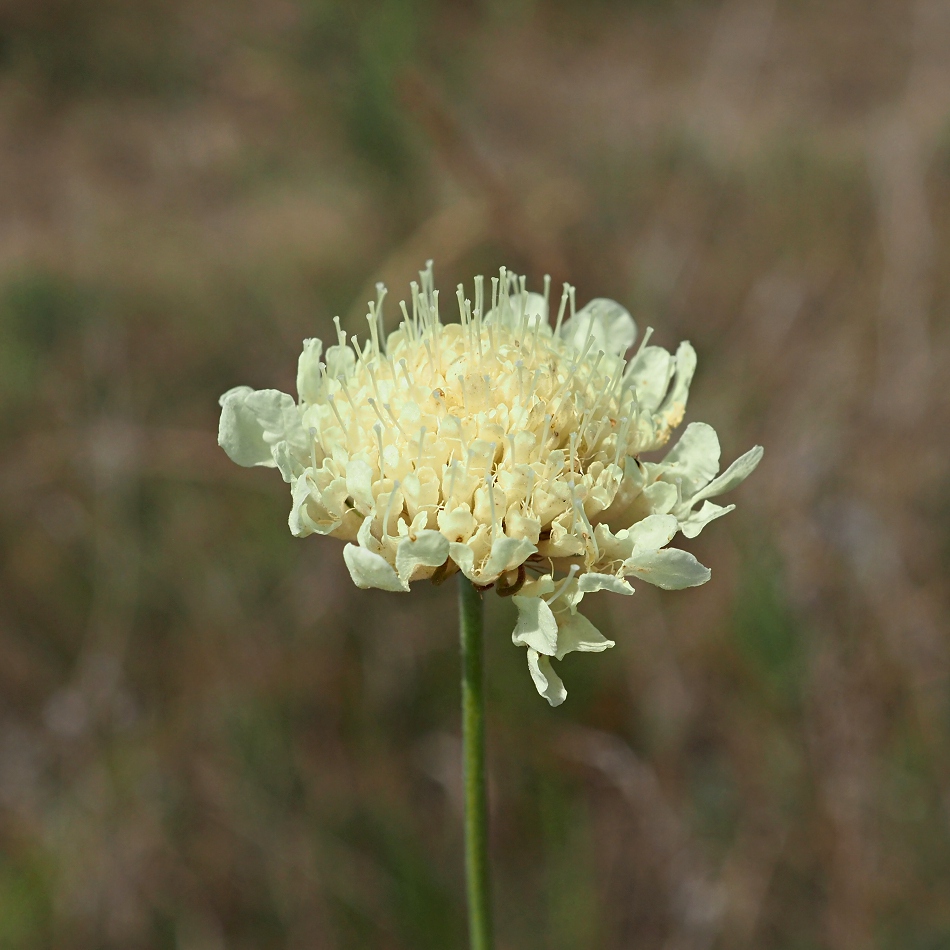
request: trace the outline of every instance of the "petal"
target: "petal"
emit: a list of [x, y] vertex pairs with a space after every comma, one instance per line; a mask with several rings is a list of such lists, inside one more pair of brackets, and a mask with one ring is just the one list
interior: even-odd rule
[[375, 499], [372, 492], [373, 471], [368, 463], [360, 459], [351, 459], [346, 464], [346, 478], [347, 488], [361, 514], [368, 515], [375, 509]]
[[653, 550], [663, 547], [673, 538], [679, 526], [676, 518], [669, 514], [657, 514], [649, 516], [634, 524], [628, 529], [627, 538], [633, 542], [634, 549]]
[[571, 652], [601, 652], [615, 645], [614, 641], [606, 639], [589, 620], [580, 613], [573, 613], [565, 621], [559, 624], [556, 657], [558, 661]]
[[376, 588], [389, 591], [409, 591], [409, 586], [401, 580], [391, 565], [382, 556], [349, 542], [344, 549], [344, 559], [355, 585], [362, 589]]
[[615, 575], [592, 572], [587, 572], [579, 577], [577, 583], [578, 590], [582, 593], [589, 593], [601, 590], [607, 590], [619, 594], [632, 595], [635, 591], [623, 578]]
[[[543, 295], [535, 292], [526, 292], [523, 305], [522, 296], [520, 292], [509, 295], [510, 309], [504, 311], [504, 317], [510, 320], [512, 325], [517, 329], [522, 315], [522, 304], [525, 308], [525, 315], [528, 327], [533, 327], [539, 320], [546, 325], [548, 318], [548, 305]], [[498, 320], [496, 309], [491, 309], [486, 316], [485, 323]]]
[[653, 413], [663, 400], [674, 372], [673, 356], [665, 349], [657, 346], [647, 346], [641, 348], [631, 361], [627, 369], [630, 381], [635, 387], [639, 406], [647, 413]]
[[686, 538], [695, 538], [708, 523], [734, 510], [735, 505], [730, 505], [725, 507], [716, 505], [711, 502], [706, 501], [698, 512], [691, 512], [687, 518], [680, 523], [680, 530]]
[[398, 544], [396, 556], [396, 569], [399, 577], [404, 583], [408, 583], [417, 567], [438, 567], [444, 563], [449, 555], [449, 542], [440, 532], [432, 530], [422, 530], [414, 539], [406, 538]]
[[293, 486], [292, 493], [292, 507], [288, 521], [291, 532], [295, 537], [304, 537], [317, 531], [316, 524], [310, 516], [307, 507], [310, 500], [313, 486], [311, 481], [306, 475], [297, 479]]
[[658, 411], [658, 415], [661, 419], [667, 431], [679, 425], [685, 413], [689, 389], [695, 371], [697, 360], [695, 351], [688, 341], [682, 341], [677, 349], [675, 357], [675, 373], [671, 387]]
[[329, 347], [326, 353], [326, 371], [329, 378], [335, 380], [339, 375], [350, 376], [356, 363], [356, 357], [352, 346], [341, 344]]
[[529, 671], [539, 694], [545, 698], [551, 706], [558, 706], [566, 700], [567, 693], [560, 678], [554, 671], [548, 656], [539, 654], [534, 649], [529, 649], [527, 656]]
[[698, 586], [709, 580], [711, 572], [690, 553], [679, 549], [666, 549], [634, 553], [624, 564], [624, 574], [633, 575], [663, 589], [675, 590]]
[[258, 466], [275, 467], [273, 445], [286, 440], [295, 449], [306, 450], [307, 443], [296, 404], [291, 396], [276, 390], [252, 390], [249, 386], [234, 387], [220, 397], [219, 403], [222, 409], [219, 425], [218, 443], [233, 461], [242, 466]]
[[304, 465], [293, 452], [288, 442], [282, 440], [272, 447], [272, 457], [285, 482], [292, 483], [294, 479], [299, 478], [305, 469]]
[[539, 597], [516, 596], [512, 598], [518, 610], [518, 619], [511, 638], [515, 645], [526, 646], [542, 654], [554, 655], [557, 649], [558, 627], [553, 612], [547, 603]]
[[683, 499], [689, 499], [710, 482], [719, 470], [720, 446], [718, 437], [714, 429], [706, 423], [696, 422], [689, 425], [661, 463], [661, 480], [681, 485]]
[[694, 503], [704, 499], [718, 496], [734, 489], [753, 472], [763, 457], [764, 449], [760, 446], [755, 446], [736, 460], [720, 475], [708, 483], [693, 499]]
[[592, 352], [602, 350], [606, 353], [621, 357], [633, 344], [637, 335], [636, 324], [629, 312], [617, 302], [606, 298], [594, 298], [564, 323], [561, 329], [561, 337], [570, 342], [579, 350], [583, 349], [589, 335], [593, 334]]
[[513, 538], [502, 534], [492, 542], [490, 554], [485, 563], [479, 571], [479, 576], [484, 579], [483, 583], [489, 583], [505, 572], [521, 565], [529, 556], [537, 551], [537, 547], [525, 538]]
[[468, 543], [454, 542], [450, 542], [449, 547], [450, 556], [464, 576], [472, 580], [474, 571], [474, 552]]
[[642, 497], [649, 510], [657, 514], [665, 514], [671, 512], [679, 500], [679, 495], [675, 485], [662, 481], [657, 481], [643, 489]]
[[298, 367], [296, 383], [299, 398], [302, 402], [312, 404], [318, 402], [322, 396], [323, 388], [320, 359], [322, 352], [322, 340], [315, 338], [310, 338], [303, 341], [303, 350], [298, 360]]

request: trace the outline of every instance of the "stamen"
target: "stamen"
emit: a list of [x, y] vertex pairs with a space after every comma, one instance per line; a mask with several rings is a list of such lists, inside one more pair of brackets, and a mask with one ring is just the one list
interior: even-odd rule
[[387, 295], [387, 289], [381, 281], [376, 283], [377, 298], [375, 308], [376, 317], [378, 322], [378, 340], [377, 347], [382, 347], [381, 352], [385, 352], [385, 345], [386, 341], [384, 332], [383, 309], [383, 303]]
[[398, 430], [403, 437], [407, 438], [406, 433], [395, 414], [390, 403], [384, 403], [383, 406], [389, 416], [392, 420]]
[[426, 426], [422, 426], [420, 429], [418, 454], [416, 464], [416, 470], [418, 471], [421, 467], [422, 459], [424, 448], [424, 443], [426, 432]]
[[346, 333], [341, 328], [339, 316], [336, 316], [332, 319], [336, 329], [339, 346], [346, 346]]
[[424, 345], [428, 358], [431, 371], [434, 377], [437, 375], [436, 363], [433, 357], [432, 350], [428, 339], [424, 341]]
[[484, 278], [481, 274], [475, 277], [475, 312], [480, 315], [483, 311], [484, 305]]
[[385, 479], [384, 466], [384, 447], [382, 435], [383, 429], [379, 422], [373, 425], [373, 430], [376, 436], [378, 445], [379, 464], [380, 472], [380, 479]]
[[493, 478], [490, 472], [486, 472], [485, 481], [487, 487], [490, 507], [491, 521], [491, 537], [494, 538], [497, 533], [497, 526], [496, 511], [493, 493]]
[[332, 394], [327, 396], [327, 401], [339, 424], [343, 433], [345, 441], [349, 449], [349, 434], [348, 429], [341, 416], [336, 404], [334, 396]]
[[448, 492], [444, 500], [446, 505], [452, 499], [454, 492], [455, 480], [456, 480], [459, 463], [456, 459], [452, 463], [449, 467], [450, 478], [449, 481]]
[[626, 450], [626, 444], [627, 432], [630, 422], [630, 417], [623, 417], [621, 420], [621, 426], [617, 434], [617, 439], [614, 464], [619, 465], [621, 453]]
[[317, 428], [311, 426], [309, 429], [310, 441], [310, 454], [311, 466], [314, 471], [317, 469], [316, 454]]
[[379, 410], [377, 402], [374, 398], [370, 397], [366, 400], [377, 416], [380, 422], [384, 427], [389, 425], [388, 423]]
[[570, 583], [579, 570], [579, 566], [575, 564], [570, 566], [568, 574], [563, 580], [559, 588], [546, 598], [543, 598], [549, 606], [562, 596]]
[[389, 522], [394, 502], [395, 497], [399, 490], [400, 483], [397, 479], [394, 483], [388, 499], [383, 522], [383, 539], [390, 537], [389, 530]]
[[372, 348], [375, 355], [380, 353], [378, 326], [378, 321], [375, 314], [375, 306], [370, 302], [370, 312], [366, 314], [366, 318], [369, 328]]
[[569, 296], [569, 291], [570, 285], [565, 282], [563, 288], [558, 314], [555, 327], [553, 334], [556, 339], [559, 335]]

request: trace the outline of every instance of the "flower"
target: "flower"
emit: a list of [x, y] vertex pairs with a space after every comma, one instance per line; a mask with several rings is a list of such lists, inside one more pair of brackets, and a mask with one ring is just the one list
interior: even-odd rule
[[367, 341], [348, 340], [336, 318], [337, 343], [325, 351], [319, 339], [305, 339], [297, 374], [298, 401], [277, 390], [232, 389], [221, 397], [219, 443], [238, 465], [277, 467], [292, 489], [291, 532], [297, 536], [320, 534], [345, 539], [344, 560], [357, 587], [407, 592], [412, 582], [430, 578], [437, 583], [459, 570], [476, 585], [512, 597], [519, 613], [512, 641], [527, 648], [528, 669], [539, 692], [554, 706], [567, 695], [551, 661], [574, 651], [599, 652], [613, 646], [577, 609], [585, 595], [603, 590], [632, 595], [631, 577], [673, 590], [704, 584], [711, 574], [691, 553], [667, 546], [677, 532], [691, 539], [709, 522], [732, 510], [709, 501], [740, 484], [757, 466], [763, 450], [755, 446], [719, 475], [719, 439], [710, 425], [692, 422], [661, 462], [642, 461], [639, 455], [662, 449], [683, 418], [697, 356], [687, 341], [674, 354], [648, 344], [650, 330], [629, 362], [624, 358], [638, 334], [632, 316], [616, 302], [598, 298], [576, 311], [574, 287], [565, 285], [553, 328], [548, 318], [549, 279], [543, 295], [526, 291], [525, 281], [502, 269], [489, 287], [476, 277], [473, 304], [458, 285], [459, 323], [442, 323], [430, 262], [411, 287], [411, 311], [402, 302], [403, 323], [385, 339], [382, 330], [384, 287], [369, 309]]

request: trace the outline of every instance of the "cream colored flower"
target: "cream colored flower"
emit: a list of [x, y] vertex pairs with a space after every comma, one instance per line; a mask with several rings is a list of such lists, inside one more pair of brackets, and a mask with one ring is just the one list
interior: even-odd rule
[[345, 540], [344, 558], [356, 586], [406, 592], [413, 581], [444, 578], [459, 570], [475, 584], [512, 596], [519, 613], [513, 641], [527, 648], [529, 671], [540, 693], [554, 706], [567, 695], [550, 662], [574, 651], [601, 651], [612, 646], [576, 609], [585, 594], [605, 590], [631, 595], [630, 576], [669, 590], [704, 584], [711, 573], [689, 553], [667, 546], [677, 532], [694, 538], [706, 523], [732, 510], [709, 501], [739, 484], [758, 465], [763, 449], [754, 447], [718, 476], [720, 449], [715, 430], [701, 422], [691, 424], [661, 462], [640, 461], [639, 455], [661, 449], [682, 420], [697, 358], [686, 341], [672, 354], [645, 339], [629, 361], [624, 359], [638, 332], [630, 313], [613, 301], [598, 298], [575, 312], [573, 287], [565, 286], [553, 328], [548, 315], [548, 282], [543, 295], [526, 292], [525, 281], [504, 271], [488, 285], [476, 278], [473, 303], [457, 290], [460, 323], [442, 323], [430, 263], [402, 310], [403, 323], [385, 339], [382, 330], [383, 287], [369, 313], [366, 342], [348, 341], [337, 320], [337, 343], [323, 352], [321, 340], [306, 339], [297, 369], [298, 400], [277, 390], [232, 389], [222, 397], [219, 443], [237, 464], [277, 467], [293, 491], [289, 526], [294, 535], [325, 534]]

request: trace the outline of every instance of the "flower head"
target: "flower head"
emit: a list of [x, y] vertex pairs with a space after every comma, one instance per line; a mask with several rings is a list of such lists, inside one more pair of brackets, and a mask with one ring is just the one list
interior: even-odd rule
[[550, 662], [574, 651], [601, 651], [612, 646], [576, 609], [585, 595], [602, 589], [632, 595], [631, 576], [670, 590], [703, 584], [711, 574], [691, 553], [667, 546], [678, 531], [692, 539], [710, 521], [732, 510], [709, 501], [739, 484], [758, 465], [763, 449], [754, 447], [718, 476], [720, 445], [712, 427], [692, 422], [661, 462], [642, 461], [639, 456], [662, 448], [683, 418], [696, 358], [690, 343], [682, 342], [674, 355], [645, 340], [627, 361], [638, 331], [630, 314], [613, 300], [596, 299], [575, 311], [574, 289], [566, 284], [552, 327], [548, 294], [528, 293], [524, 281], [503, 269], [489, 284], [477, 277], [472, 301], [459, 285], [456, 296], [461, 322], [443, 323], [430, 265], [411, 286], [411, 305], [401, 304], [403, 323], [385, 338], [382, 324], [383, 286], [369, 312], [366, 340], [348, 339], [336, 319], [337, 343], [324, 352], [320, 339], [305, 340], [297, 375], [298, 401], [280, 391], [237, 387], [222, 396], [219, 443], [237, 464], [277, 467], [292, 489], [291, 531], [296, 535], [325, 534], [345, 540], [344, 558], [356, 586], [408, 592], [411, 582], [461, 572], [475, 584], [513, 597], [519, 613], [512, 640], [527, 649], [529, 670], [539, 692], [554, 706], [567, 695]]

